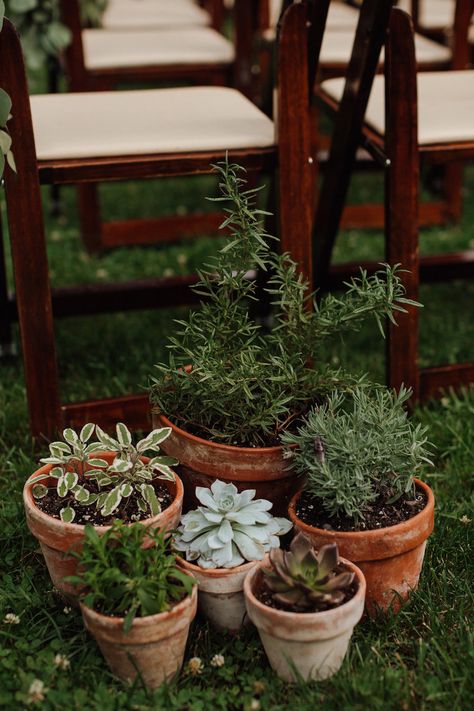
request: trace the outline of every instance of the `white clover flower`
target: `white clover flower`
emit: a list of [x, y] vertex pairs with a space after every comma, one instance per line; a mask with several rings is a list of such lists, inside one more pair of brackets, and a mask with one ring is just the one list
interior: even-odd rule
[[32, 704], [43, 701], [48, 690], [45, 686], [44, 682], [39, 679], [34, 679], [29, 688], [28, 693], [27, 700], [27, 704]]
[[460, 522], [466, 525], [470, 523], [471, 523], [471, 519], [466, 515], [465, 514], [459, 518]]
[[221, 654], [215, 654], [212, 658], [210, 662], [210, 666], [217, 668], [224, 666], [225, 662], [225, 657]]
[[259, 699], [253, 698], [250, 702], [247, 708], [251, 711], [259, 711], [261, 707]]
[[68, 606], [65, 606], [63, 609], [63, 613], [67, 615], [68, 615], [72, 612], [72, 608]]
[[70, 668], [70, 662], [69, 658], [65, 655], [59, 653], [55, 655], [53, 662], [55, 666], [62, 670], [66, 670]]
[[187, 668], [191, 675], [194, 676], [201, 674], [204, 668], [204, 665], [200, 657], [193, 657], [188, 661]]
[[287, 519], [274, 517], [268, 512], [273, 503], [264, 499], [254, 500], [256, 492], [254, 488], [239, 493], [235, 485], [216, 480], [210, 488], [196, 487], [195, 494], [202, 505], [182, 517], [174, 545], [177, 551], [185, 552], [187, 560], [196, 562], [201, 568], [231, 568], [241, 565], [247, 561], [261, 560], [270, 549], [279, 547], [279, 536], [289, 531], [293, 525]]
[[20, 623], [20, 618], [19, 616], [11, 612], [6, 614], [3, 620], [4, 623], [7, 624], [16, 625]]

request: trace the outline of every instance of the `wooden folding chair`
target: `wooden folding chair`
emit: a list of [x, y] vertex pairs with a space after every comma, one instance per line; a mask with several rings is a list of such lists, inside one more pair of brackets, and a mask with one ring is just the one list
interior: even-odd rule
[[14, 28], [7, 19], [0, 35], [0, 85], [11, 95], [14, 107], [10, 127], [18, 173], [5, 172], [6, 199], [16, 287], [16, 301], [10, 298], [1, 307], [12, 319], [17, 309], [20, 328], [31, 432], [48, 436], [67, 423], [78, 425], [90, 419], [106, 426], [121, 418], [135, 428], [147, 426], [147, 399], [143, 396], [67, 404], [61, 404], [52, 317], [162, 306], [174, 306], [190, 301], [189, 287], [196, 277], [159, 279], [143, 282], [77, 287], [52, 291], [50, 286], [39, 183], [70, 184], [181, 175], [195, 175], [211, 172], [210, 164], [223, 159], [227, 151], [230, 161], [244, 165], [250, 171], [272, 171], [279, 165], [279, 219], [282, 249], [290, 252], [310, 279], [312, 203], [315, 164], [310, 150], [307, 4], [291, 7], [283, 20], [279, 44], [279, 119], [276, 131], [271, 121], [235, 89], [214, 87], [36, 96], [29, 98], [20, 42]]
[[[314, 269], [317, 283], [324, 286], [346, 279], [354, 270], [355, 265], [341, 265], [329, 271], [332, 252], [347, 192], [356, 150], [362, 141], [367, 150], [384, 166], [386, 173], [386, 254], [389, 263], [400, 263], [407, 271], [403, 277], [409, 298], [417, 298], [420, 277], [431, 281], [474, 275], [474, 251], [422, 258], [418, 254], [419, 190], [419, 166], [421, 157], [442, 165], [470, 160], [474, 157], [474, 70], [421, 73], [417, 75], [412, 23], [408, 15], [400, 9], [391, 10], [391, 0], [365, 0], [346, 82], [331, 79], [320, 87], [334, 108], [339, 107], [327, 171], [322, 185], [315, 221]], [[440, 389], [474, 381], [474, 362], [419, 370], [417, 361], [418, 345], [418, 309], [408, 308], [408, 314], [400, 314], [398, 329], [389, 324], [387, 379], [391, 386], [398, 387], [403, 383], [413, 388], [415, 400], [423, 400], [439, 393]], [[385, 75], [375, 77], [375, 66], [390, 17]], [[466, 19], [472, 12], [473, 0], [457, 0], [456, 21], [467, 27]], [[372, 37], [369, 44], [363, 39], [368, 36]], [[374, 264], [366, 264], [367, 269], [375, 268]]]

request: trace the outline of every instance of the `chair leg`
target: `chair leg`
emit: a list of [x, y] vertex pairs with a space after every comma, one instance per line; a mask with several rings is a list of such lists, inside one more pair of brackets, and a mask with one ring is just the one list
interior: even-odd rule
[[456, 223], [460, 221], [462, 214], [462, 194], [464, 167], [462, 163], [450, 163], [445, 167], [444, 182], [444, 190], [446, 201], [447, 215], [448, 219]]
[[[410, 26], [406, 24], [404, 13], [393, 11], [390, 24], [389, 40], [386, 55], [386, 152], [390, 162], [386, 175], [386, 258], [389, 264], [400, 264], [404, 271], [401, 275], [408, 299], [417, 300], [419, 283], [418, 215], [419, 209], [419, 160], [417, 118], [416, 64], [413, 45], [410, 41]], [[418, 341], [418, 307], [406, 306], [406, 313], [397, 314], [398, 327], [389, 322], [387, 345], [387, 382], [390, 387], [399, 388], [402, 384], [413, 389], [413, 401], [419, 398]], [[395, 59], [404, 56], [405, 65]]]
[[81, 238], [87, 250], [92, 253], [102, 250], [102, 228], [99, 197], [99, 187], [95, 184], [86, 184], [78, 186], [77, 190]]
[[14, 347], [12, 339], [12, 327], [9, 310], [8, 289], [6, 269], [1, 212], [0, 213], [0, 357], [10, 355], [14, 353]]

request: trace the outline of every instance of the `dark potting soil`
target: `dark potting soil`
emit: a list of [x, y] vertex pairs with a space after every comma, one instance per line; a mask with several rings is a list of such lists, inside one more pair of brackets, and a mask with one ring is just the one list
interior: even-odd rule
[[[109, 526], [114, 520], [118, 519], [127, 523], [144, 520], [150, 517], [150, 512], [140, 512], [133, 494], [129, 498], [124, 498], [119, 506], [110, 517], [102, 517], [94, 504], [88, 506], [79, 504], [74, 498], [74, 494], [68, 494], [65, 498], [58, 497], [54, 488], [49, 488], [47, 495], [40, 499], [35, 499], [35, 503], [41, 511], [55, 518], [60, 519], [60, 510], [69, 505], [73, 508], [76, 514], [73, 523], [83, 525], [89, 524]], [[163, 483], [156, 481], [151, 482], [161, 506], [162, 511], [169, 507], [174, 498]], [[96, 494], [99, 490], [94, 482], [88, 481], [88, 489]]]
[[[271, 592], [265, 584], [264, 577], [260, 585], [254, 594], [258, 600], [267, 606], [281, 611], [294, 612], [303, 614], [308, 613], [322, 612], [328, 610], [339, 607], [347, 602], [354, 597], [358, 589], [358, 583], [356, 579], [343, 591], [344, 597], [342, 601], [337, 604], [333, 604], [321, 601], [316, 603], [313, 608], [302, 610], [294, 606], [286, 606], [274, 600]], [[340, 563], [335, 569], [336, 575], [347, 571], [347, 567]]]
[[404, 494], [396, 501], [388, 505], [381, 496], [367, 508], [364, 520], [360, 521], [355, 525], [352, 519], [343, 515], [331, 518], [325, 511], [320, 500], [307, 492], [303, 492], [296, 505], [296, 516], [308, 525], [318, 528], [328, 530], [353, 532], [379, 529], [395, 525], [408, 520], [424, 509], [427, 503], [427, 496], [422, 489], [417, 488], [414, 494]]

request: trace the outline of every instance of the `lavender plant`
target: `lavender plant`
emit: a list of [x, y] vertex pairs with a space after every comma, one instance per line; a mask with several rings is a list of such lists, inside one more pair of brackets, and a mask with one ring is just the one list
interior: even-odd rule
[[330, 517], [344, 515], [357, 522], [363, 519], [373, 502], [379, 499], [387, 503], [393, 503], [403, 494], [413, 490], [413, 477], [424, 464], [431, 464], [429, 457], [431, 447], [426, 436], [427, 428], [411, 422], [404, 407], [412, 392], [403, 387], [397, 392], [380, 386], [373, 389], [357, 388], [347, 397], [334, 391], [324, 404], [311, 410], [304, 425], [295, 433], [286, 432], [281, 439], [287, 447], [285, 455], [294, 471], [307, 476], [306, 491], [315, 497]]
[[272, 599], [277, 605], [303, 612], [312, 611], [322, 604], [332, 607], [339, 605], [344, 601], [346, 589], [353, 583], [354, 573], [350, 572], [338, 572], [339, 559], [337, 543], [323, 545], [317, 554], [314, 550], [310, 540], [303, 533], [299, 533], [293, 540], [290, 546], [290, 551], [274, 550], [270, 552], [271, 568], [262, 568], [265, 583], [271, 594]]
[[239, 494], [235, 485], [217, 480], [212, 484], [211, 488], [197, 487], [195, 493], [202, 506], [183, 515], [173, 546], [177, 551], [184, 552], [187, 560], [194, 561], [202, 568], [233, 568], [248, 561], [261, 560], [268, 551], [279, 546], [279, 537], [289, 531], [293, 525], [287, 519], [274, 517], [269, 513], [272, 503], [263, 499], [254, 500], [255, 490], [245, 490]]
[[[160, 445], [170, 434], [170, 428], [156, 429], [134, 445], [130, 431], [123, 423], [116, 424], [116, 438], [110, 436], [97, 425], [88, 422], [78, 434], [70, 427], [63, 431], [64, 442], [56, 441], [49, 444], [50, 456], [39, 460], [44, 464], [54, 465], [48, 473], [39, 475], [30, 481], [35, 485], [32, 491], [34, 498], [40, 499], [48, 495], [48, 488], [42, 481], [48, 477], [56, 479], [55, 494], [67, 504], [60, 511], [61, 520], [68, 523], [74, 521], [76, 515], [75, 506], [94, 506], [101, 517], [108, 518], [115, 512], [125, 499], [135, 502], [138, 511], [132, 518], [138, 518], [140, 513], [147, 513], [154, 517], [162, 511], [154, 487], [150, 482], [156, 478], [174, 480], [173, 466], [179, 463], [172, 457], [159, 455]], [[93, 456], [99, 452], [112, 452], [116, 455], [111, 465], [100, 456]], [[156, 455], [147, 462], [141, 460], [147, 451]], [[96, 441], [91, 440], [93, 433], [98, 437]]]
[[[240, 175], [242, 168], [226, 162], [217, 166], [222, 197], [216, 199], [230, 204], [225, 222], [230, 237], [215, 259], [200, 271], [195, 292], [203, 297], [200, 308], [191, 312], [187, 320], [178, 321], [178, 333], [169, 340], [169, 362], [156, 365], [158, 373], [152, 378], [151, 399], [156, 411], [164, 413], [179, 426], [212, 440], [228, 444], [251, 446], [278, 444], [281, 433], [334, 390], [350, 390], [360, 379], [328, 366], [321, 357], [321, 345], [335, 334], [351, 329], [357, 329], [364, 318], [372, 315], [382, 331], [382, 320], [414, 303], [406, 298], [398, 267], [385, 266], [370, 278], [363, 270], [359, 278], [351, 280], [346, 293], [339, 297], [329, 295], [317, 301], [288, 254], [276, 255], [262, 225], [263, 212], [255, 207], [255, 190], [244, 190], [245, 182]], [[252, 318], [250, 304], [257, 299], [257, 283], [248, 275], [257, 268], [269, 278], [264, 289], [273, 303], [273, 327], [269, 330]], [[183, 370], [189, 364], [193, 369]]]

